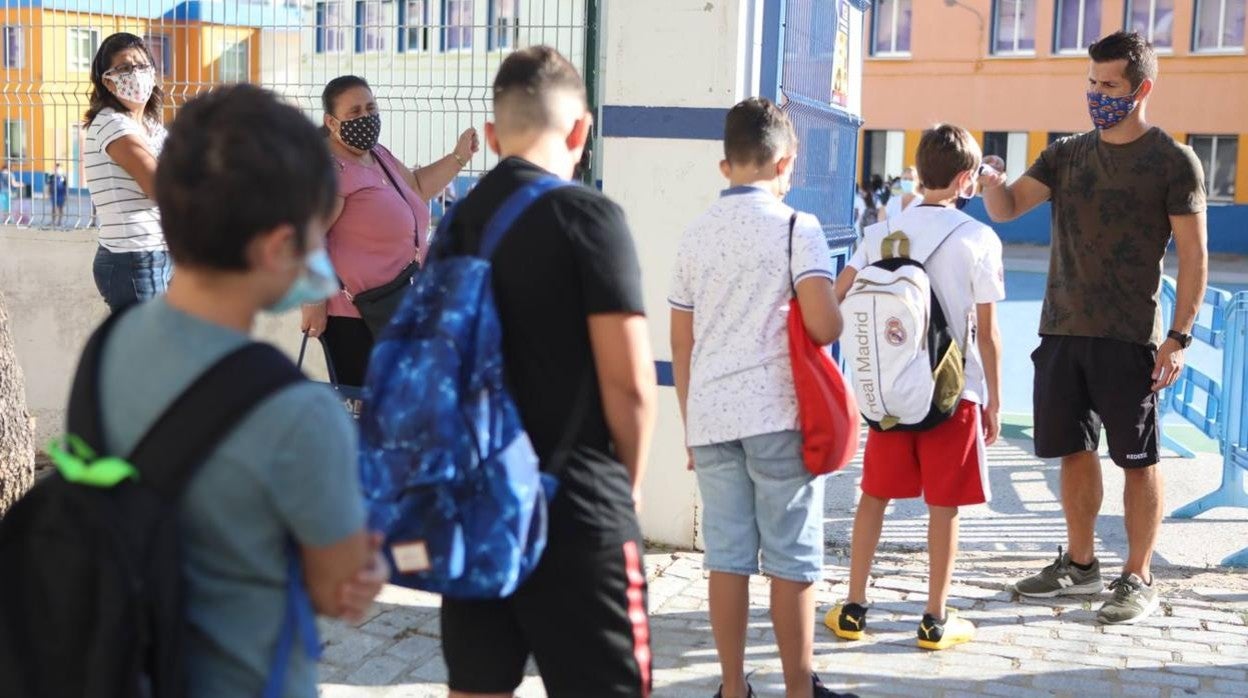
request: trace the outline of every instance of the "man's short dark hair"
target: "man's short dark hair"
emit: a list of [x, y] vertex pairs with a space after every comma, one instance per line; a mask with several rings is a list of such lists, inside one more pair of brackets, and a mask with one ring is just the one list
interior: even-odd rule
[[1155, 80], [1158, 73], [1158, 66], [1156, 54], [1152, 46], [1139, 33], [1118, 31], [1105, 37], [1089, 46], [1088, 53], [1093, 62], [1101, 63], [1126, 60], [1125, 74], [1131, 84], [1132, 90], [1137, 90], [1145, 79]]
[[291, 224], [300, 232], [297, 244], [303, 246], [303, 233], [313, 218], [331, 213], [337, 189], [335, 170], [323, 136], [301, 111], [280, 101], [274, 93], [246, 83], [217, 89], [185, 104], [172, 124], [157, 167], [155, 186], [165, 237], [175, 264], [229, 271], [247, 270], [246, 249], [255, 237], [282, 224]]
[[924, 190], [941, 190], [950, 186], [959, 173], [978, 168], [982, 159], [982, 154], [978, 144], [966, 129], [950, 124], [938, 124], [924, 133], [918, 146], [916, 164], [920, 183]]
[[744, 100], [729, 110], [725, 121], [724, 140], [725, 158], [731, 163], [749, 165], [764, 165], [790, 153], [796, 146], [797, 140], [795, 131], [787, 115], [769, 99], [757, 97]]
[[545, 130], [559, 125], [553, 97], [563, 93], [577, 99], [587, 109], [587, 100], [585, 84], [575, 66], [557, 51], [549, 46], [533, 46], [514, 52], [503, 61], [493, 82], [493, 100], [496, 123], [501, 129], [512, 131]]

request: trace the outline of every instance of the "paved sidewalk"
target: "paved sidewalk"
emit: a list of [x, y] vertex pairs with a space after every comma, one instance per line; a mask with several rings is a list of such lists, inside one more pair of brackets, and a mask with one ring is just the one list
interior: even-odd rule
[[[967, 695], [1028, 696], [1248, 696], [1248, 575], [1214, 566], [1224, 555], [1248, 544], [1248, 511], [1220, 510], [1192, 521], [1165, 521], [1154, 564], [1163, 597], [1162, 611], [1137, 626], [1097, 626], [1094, 611], [1107, 596], [1021, 601], [1009, 589], [1012, 581], [1049, 563], [1065, 536], [1055, 466], [1032, 457], [1024, 424], [1006, 429], [1007, 439], [990, 450], [993, 502], [963, 510], [963, 550], [950, 603], [980, 627], [976, 642], [933, 654], [915, 647], [915, 630], [926, 600], [925, 512], [920, 502], [897, 502], [890, 511], [872, 581], [868, 639], [858, 643], [841, 642], [818, 623], [816, 635], [816, 669], [830, 686], [866, 695], [961, 696]], [[357, 628], [326, 622], [322, 696], [381, 698], [444, 696], [445, 669], [440, 656], [437, 597], [388, 586], [369, 620]], [[718, 684], [718, 668], [707, 616], [706, 588], [699, 553], [671, 552], [647, 555], [656, 696], [712, 696]], [[848, 541], [860, 467], [856, 464], [828, 479], [827, 526], [828, 560], [818, 594], [820, 616], [846, 593]], [[755, 577], [748, 661], [759, 695], [783, 695], [778, 653], [767, 616], [767, 581]], [[1161, 466], [1168, 476], [1167, 512], [1217, 484], [1220, 462], [1208, 455], [1192, 460], [1166, 458]], [[1121, 474], [1105, 463], [1105, 513], [1098, 525], [1098, 546], [1108, 580], [1126, 554], [1121, 515]], [[525, 698], [544, 696], [539, 680], [531, 675], [518, 693]]]
[[[1094, 622], [1097, 599], [1085, 598], [1018, 602], [1004, 577], [958, 575], [950, 602], [980, 627], [978, 641], [942, 652], [928, 653], [914, 646], [914, 632], [926, 598], [926, 578], [910, 565], [882, 565], [873, 581], [869, 638], [859, 643], [841, 642], [821, 625], [816, 630], [816, 669], [830, 686], [866, 695], [939, 696], [988, 695], [1006, 696], [1087, 695], [1120, 696], [1248, 696], [1248, 590], [1230, 594], [1212, 590], [1168, 596], [1159, 614], [1137, 626], [1104, 627]], [[323, 697], [366, 696], [370, 698], [444, 696], [445, 669], [440, 656], [436, 596], [388, 587], [372, 618], [356, 629], [333, 623], [324, 625]], [[648, 555], [656, 696], [712, 696], [716, 688], [718, 669], [706, 614], [705, 584], [698, 553]], [[761, 695], [783, 695], [778, 655], [767, 617], [767, 583], [758, 578], [753, 585], [748, 666], [757, 672], [751, 680]], [[820, 585], [820, 613], [845, 594], [841, 582]], [[518, 693], [525, 698], [545, 695], [536, 677], [530, 676]], [[827, 567], [830, 578], [844, 580], [847, 569], [838, 563]]]

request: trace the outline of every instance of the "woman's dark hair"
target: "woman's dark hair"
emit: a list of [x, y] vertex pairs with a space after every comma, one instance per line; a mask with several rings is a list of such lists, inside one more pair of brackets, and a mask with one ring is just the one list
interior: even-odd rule
[[[358, 87], [362, 87], [371, 91], [371, 87], [365, 79], [354, 75], [344, 75], [331, 80], [325, 87], [322, 93], [322, 105], [324, 113], [332, 116], [338, 98], [345, 92]], [[323, 125], [320, 130], [322, 135], [329, 136], [329, 131]]]
[[[102, 110], [110, 107], [120, 112], [127, 112], [128, 108], [110, 91], [104, 83], [103, 74], [111, 69], [113, 58], [121, 51], [133, 48], [141, 49], [149, 65], [155, 68], [155, 60], [146, 44], [139, 36], [123, 32], [110, 35], [101, 44], [92, 62], [90, 74], [92, 86], [89, 98], [89, 107], [84, 118], [84, 124], [89, 125]], [[159, 122], [162, 108], [164, 92], [161, 86], [157, 83], [144, 109], [145, 117]]]

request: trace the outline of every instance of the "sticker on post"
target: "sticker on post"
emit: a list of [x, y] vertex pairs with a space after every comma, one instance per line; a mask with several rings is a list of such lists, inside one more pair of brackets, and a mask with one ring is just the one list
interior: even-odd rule
[[398, 571], [406, 574], [424, 572], [430, 570], [430, 562], [427, 547], [424, 541], [413, 541], [411, 542], [397, 543], [391, 546], [391, 551]]

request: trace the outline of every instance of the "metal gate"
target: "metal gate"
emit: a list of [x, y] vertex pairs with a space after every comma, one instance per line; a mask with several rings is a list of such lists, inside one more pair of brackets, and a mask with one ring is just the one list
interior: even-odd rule
[[[0, 175], [0, 189], [9, 189], [8, 206], [0, 211], [0, 224], [46, 228], [51, 222], [49, 176], [60, 162], [70, 180], [64, 227], [80, 230], [95, 225], [81, 158], [83, 131], [80, 124], [88, 102], [90, 63], [100, 42], [113, 32], [126, 31], [146, 38], [165, 91], [167, 123], [190, 97], [224, 83], [249, 81], [271, 88], [321, 122], [320, 92], [328, 79], [355, 73], [371, 83], [383, 114], [382, 142], [407, 164], [429, 163], [449, 153], [461, 131], [491, 119], [491, 82], [498, 65], [514, 48], [536, 44], [553, 45], [581, 68], [594, 91], [596, 0], [0, 0], [3, 52], [0, 70], [1, 155], [9, 170], [9, 181]], [[460, 196], [495, 161], [485, 148], [452, 186]], [[434, 214], [440, 213], [441, 201], [434, 201]]]

